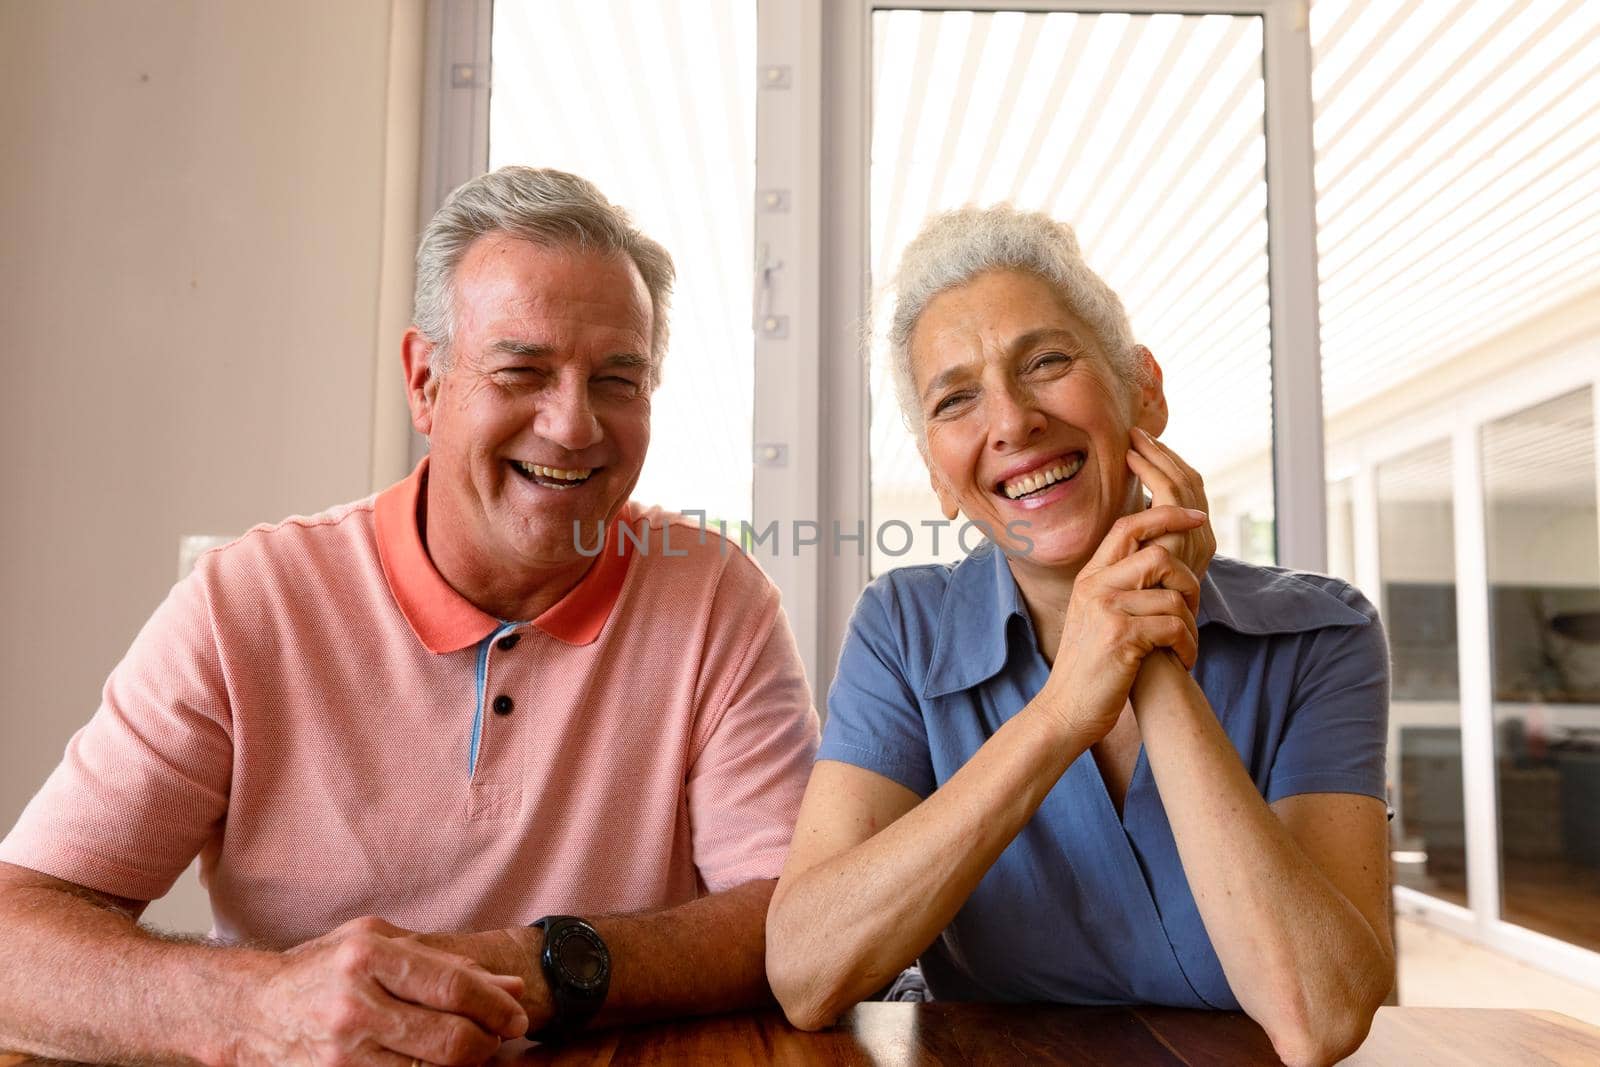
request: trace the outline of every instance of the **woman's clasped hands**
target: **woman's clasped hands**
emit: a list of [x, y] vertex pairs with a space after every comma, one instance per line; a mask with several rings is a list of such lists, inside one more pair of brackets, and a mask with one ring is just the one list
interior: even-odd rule
[[1132, 430], [1127, 464], [1152, 492], [1152, 507], [1117, 519], [1075, 581], [1047, 688], [1050, 705], [1060, 709], [1066, 726], [1097, 741], [1116, 724], [1146, 658], [1167, 649], [1188, 671], [1197, 660], [1200, 581], [1215, 549], [1200, 477], [1170, 450], [1140, 429]]

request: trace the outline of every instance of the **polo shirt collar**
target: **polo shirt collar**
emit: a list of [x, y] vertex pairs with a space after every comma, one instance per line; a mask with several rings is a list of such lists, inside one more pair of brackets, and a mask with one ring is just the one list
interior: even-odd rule
[[1010, 652], [1011, 620], [1020, 616], [1023, 621], [1022, 631], [1032, 640], [1031, 620], [1003, 553], [988, 541], [954, 567], [942, 603], [933, 652], [923, 687], [923, 697], [931, 698], [971, 688], [1001, 673]]
[[[475, 645], [506, 624], [484, 612], [454, 590], [436, 570], [424, 544], [420, 526], [429, 459], [425, 456], [408, 477], [377, 495], [374, 511], [375, 534], [381, 564], [391, 594], [419, 640], [432, 652], [440, 655]], [[588, 645], [598, 637], [618, 600], [631, 558], [631, 539], [619, 537], [618, 528], [632, 506], [627, 506], [609, 525], [604, 549], [575, 587], [531, 623], [542, 632], [569, 645]]]
[[[1032, 622], [1004, 554], [988, 542], [955, 566], [944, 594], [932, 656], [921, 692], [927, 699], [976, 687], [1002, 673], [1016, 641], [1034, 642]], [[1329, 626], [1367, 625], [1369, 618], [1318, 586], [1286, 570], [1253, 566], [1231, 558], [1214, 557], [1202, 582], [1198, 625], [1218, 624], [1241, 634], [1260, 635], [1306, 632]], [[1016, 616], [1023, 620], [1021, 627], [1011, 624]]]

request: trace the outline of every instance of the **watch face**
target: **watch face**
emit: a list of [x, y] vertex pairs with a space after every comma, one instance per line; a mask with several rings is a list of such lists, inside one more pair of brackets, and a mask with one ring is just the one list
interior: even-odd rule
[[583, 927], [569, 926], [559, 931], [555, 942], [551, 947], [551, 956], [569, 983], [586, 990], [597, 988], [606, 979], [608, 962], [604, 946]]

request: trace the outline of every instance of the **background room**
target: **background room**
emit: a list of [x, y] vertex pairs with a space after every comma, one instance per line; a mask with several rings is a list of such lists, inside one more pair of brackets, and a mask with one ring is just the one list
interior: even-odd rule
[[[422, 452], [406, 413], [399, 362], [419, 227], [453, 186], [491, 165], [555, 165], [587, 175], [671, 249], [679, 266], [672, 344], [639, 498], [760, 529], [780, 523], [783, 551], [756, 551], [783, 593], [815, 690], [825, 690], [851, 605], [870, 576], [901, 564], [961, 554], [953, 536], [933, 546], [922, 523], [938, 517], [922, 465], [897, 413], [869, 299], [928, 212], [1007, 199], [1070, 220], [1167, 372], [1172, 444], [1205, 474], [1221, 553], [1348, 577], [1383, 608], [1395, 659], [1389, 758], [1402, 1003], [1550, 1007], [1600, 1024], [1600, 551], [1595, 450], [1600, 364], [1600, 4], [1453, 0], [961, 4], [888, 0], [458, 0], [23, 2], [0, 2], [0, 125], [9, 162], [0, 176], [0, 329], [14, 402], [4, 423], [6, 641], [0, 644], [0, 820], [9, 826], [96, 705], [100, 685], [196, 546], [374, 491], [402, 478]], [[192, 874], [149, 915], [166, 928], [205, 931], [210, 915]], [[816, 522], [823, 551], [789, 552], [794, 522]]]

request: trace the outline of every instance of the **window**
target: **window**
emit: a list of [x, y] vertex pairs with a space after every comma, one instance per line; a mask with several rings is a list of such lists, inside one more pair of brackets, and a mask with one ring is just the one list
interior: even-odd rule
[[1600, 534], [1597, 530], [1594, 397], [1586, 388], [1489, 423], [1482, 432], [1494, 704], [1493, 709], [1503, 913], [1506, 919], [1593, 949], [1600, 949]]
[[677, 510], [697, 509], [735, 524], [751, 515], [753, 350], [751, 260], [754, 174], [756, 5], [753, 0], [656, 0], [643, 4], [604, 0], [543, 0], [495, 5], [492, 39], [493, 77], [489, 125], [489, 166], [517, 163], [571, 170], [591, 180], [673, 255], [678, 274], [672, 302], [670, 350], [653, 404], [651, 446], [635, 497]]
[[[1261, 19], [1255, 17], [947, 11], [879, 10], [872, 15], [874, 70], [870, 188], [872, 286], [880, 299], [902, 252], [930, 214], [957, 206], [1008, 201], [1068, 222], [1076, 229], [1088, 263], [1122, 297], [1138, 340], [1151, 348], [1164, 373], [1172, 420], [1164, 439], [1205, 476], [1221, 552], [1273, 562], [1272, 421]], [[964, 555], [954, 530], [935, 545], [924, 524], [942, 520], [921, 457], [899, 414], [884, 338], [890, 308], [877, 300], [871, 361], [871, 509], [874, 528], [898, 520], [919, 533], [906, 552], [891, 556], [875, 544], [872, 570]]]

